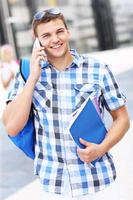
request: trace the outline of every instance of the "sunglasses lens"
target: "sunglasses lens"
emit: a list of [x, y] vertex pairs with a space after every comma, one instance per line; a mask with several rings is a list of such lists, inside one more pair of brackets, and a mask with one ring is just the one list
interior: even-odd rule
[[56, 15], [61, 13], [59, 8], [52, 8], [47, 11], [50, 13]]
[[34, 19], [39, 20], [45, 15], [45, 12], [43, 11], [39, 12], [38, 12], [34, 15]]
[[37, 20], [39, 20], [43, 18], [46, 13], [51, 13], [49, 14], [57, 15], [61, 13], [59, 8], [51, 8], [51, 9], [39, 12], [38, 12], [34, 15], [34, 19]]

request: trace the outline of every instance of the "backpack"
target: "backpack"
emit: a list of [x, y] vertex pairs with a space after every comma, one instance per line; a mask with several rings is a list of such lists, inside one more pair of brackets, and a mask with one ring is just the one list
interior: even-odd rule
[[[29, 116], [29, 118], [24, 128], [15, 136], [8, 136], [15, 145], [20, 149], [29, 157], [32, 159], [36, 158], [35, 157], [35, 153], [34, 149], [35, 145], [35, 129], [34, 125], [33, 110], [33, 104], [31, 107], [31, 112]], [[27, 79], [29, 75], [29, 60], [27, 59], [21, 59], [20, 62], [20, 71], [21, 75], [25, 82], [26, 82]]]

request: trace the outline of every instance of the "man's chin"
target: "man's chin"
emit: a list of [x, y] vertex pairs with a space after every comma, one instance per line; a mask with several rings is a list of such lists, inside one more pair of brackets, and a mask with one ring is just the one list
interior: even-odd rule
[[64, 56], [64, 52], [60, 52], [56, 51], [58, 52], [51, 52], [53, 53], [49, 54], [49, 57], [54, 58], [52, 57], [56, 58], [59, 58], [63, 56]]

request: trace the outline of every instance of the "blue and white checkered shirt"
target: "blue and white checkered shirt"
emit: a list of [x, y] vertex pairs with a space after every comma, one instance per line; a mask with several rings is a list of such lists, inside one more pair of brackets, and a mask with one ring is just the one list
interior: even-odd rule
[[[96, 162], [95, 167], [93, 167], [89, 164], [81, 162], [76, 152], [77, 147], [67, 130], [67, 128], [70, 122], [70, 117], [74, 111], [76, 111], [89, 96], [97, 110], [103, 119], [103, 106], [105, 106], [107, 110], [114, 110], [124, 105], [125, 103], [125, 98], [120, 91], [112, 73], [109, 69], [108, 66], [95, 59], [79, 55], [75, 50], [71, 50], [73, 60], [72, 64], [63, 71], [59, 71], [50, 64], [43, 68], [40, 78], [36, 84], [33, 95], [33, 103], [36, 109], [34, 109], [36, 133], [36, 139], [34, 169], [35, 174], [39, 176], [45, 191], [62, 194], [64, 190], [65, 177], [67, 173], [69, 177], [72, 196], [78, 196], [96, 192], [104, 188], [116, 179], [116, 174], [115, 168], [110, 153], [108, 152]], [[16, 78], [14, 87], [7, 100], [11, 100], [22, 91], [25, 84], [19, 72]]]

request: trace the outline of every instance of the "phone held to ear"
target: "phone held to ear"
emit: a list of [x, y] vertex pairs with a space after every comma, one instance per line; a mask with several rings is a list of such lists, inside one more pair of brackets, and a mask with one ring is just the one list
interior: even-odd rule
[[[40, 42], [38, 38], [36, 38], [33, 46], [33, 50], [35, 48], [39, 48], [41, 46]], [[40, 60], [40, 64], [41, 68], [47, 67], [46, 66], [50, 63], [48, 63], [47, 59], [45, 60], [41, 59], [43, 60]], [[45, 51], [44, 52], [45, 54]]]

